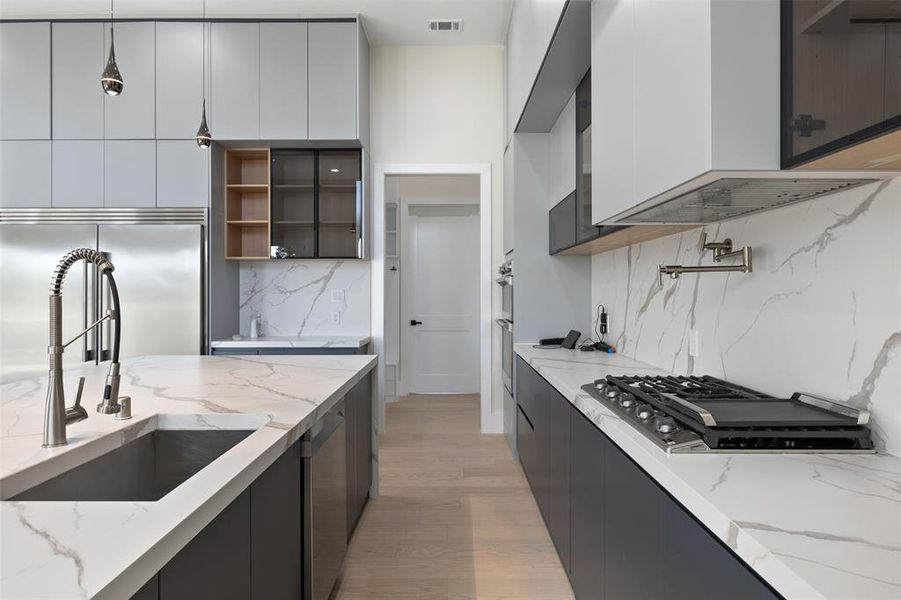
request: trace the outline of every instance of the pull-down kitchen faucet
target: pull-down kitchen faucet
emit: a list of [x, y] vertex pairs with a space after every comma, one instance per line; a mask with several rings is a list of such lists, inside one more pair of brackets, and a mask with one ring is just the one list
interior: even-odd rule
[[[117, 414], [121, 409], [118, 399], [119, 381], [119, 351], [121, 332], [121, 322], [118, 292], [113, 274], [114, 266], [101, 252], [86, 247], [68, 252], [59, 262], [52, 276], [49, 300], [49, 374], [47, 398], [45, 407], [43, 447], [48, 448], [67, 444], [66, 425], [89, 418], [87, 412], [81, 405], [84, 377], [80, 379], [74, 406], [66, 409], [64, 395], [62, 357], [65, 347], [78, 340], [106, 320], [115, 321], [115, 332], [113, 340], [112, 359], [101, 403], [96, 407], [100, 414]], [[66, 343], [62, 344], [62, 284], [69, 269], [80, 259], [95, 264], [102, 275], [107, 278], [113, 306], [107, 313]]]

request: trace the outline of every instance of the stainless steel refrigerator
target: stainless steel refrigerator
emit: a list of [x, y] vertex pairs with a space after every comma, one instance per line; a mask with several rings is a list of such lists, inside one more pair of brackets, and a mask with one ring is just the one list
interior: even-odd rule
[[[121, 302], [121, 358], [155, 354], [204, 354], [207, 347], [207, 311], [205, 262], [207, 250], [207, 209], [0, 209], [0, 378], [4, 382], [45, 374], [48, 368], [48, 298], [51, 275], [59, 259], [70, 250], [84, 246], [106, 252], [114, 266]], [[106, 287], [93, 266], [78, 265], [70, 269], [63, 286], [63, 338], [66, 342], [99, 317], [109, 306]], [[65, 350], [65, 367], [108, 361], [111, 327], [106, 323]]]

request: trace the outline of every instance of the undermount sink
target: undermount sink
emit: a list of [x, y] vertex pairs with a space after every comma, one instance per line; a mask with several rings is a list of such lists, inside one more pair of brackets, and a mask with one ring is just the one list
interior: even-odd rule
[[245, 429], [155, 429], [135, 439], [7, 499], [15, 501], [158, 501], [255, 431]]

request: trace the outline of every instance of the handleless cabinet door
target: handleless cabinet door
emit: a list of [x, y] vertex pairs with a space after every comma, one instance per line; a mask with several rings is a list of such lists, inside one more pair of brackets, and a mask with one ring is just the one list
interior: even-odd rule
[[570, 420], [571, 405], [568, 400], [560, 394], [548, 383], [544, 381], [545, 393], [549, 398], [549, 468], [548, 529], [564, 568], [569, 572], [571, 567], [570, 556], [571, 519], [570, 506], [571, 498], [570, 485], [571, 481], [570, 464], [571, 427]]
[[103, 193], [104, 142], [100, 140], [79, 141], [55, 140], [52, 147], [52, 207], [104, 207]]
[[113, 140], [104, 142], [104, 207], [154, 207], [156, 203], [156, 142], [152, 140]]
[[[130, 22], [115, 24], [113, 31], [117, 64], [124, 79], [124, 87], [120, 96], [104, 96], [105, 139], [153, 139], [155, 135], [154, 95], [155, 91], [155, 22]], [[104, 41], [103, 48], [108, 51], [110, 40], [110, 28], [104, 25]]]
[[[155, 26], [156, 42], [155, 47], [156, 91], [156, 138], [161, 139], [193, 139], [200, 123], [203, 93], [203, 27], [200, 23], [186, 22], [158, 22]], [[126, 87], [128, 75], [123, 73], [126, 78]]]
[[103, 24], [99, 23], [58, 22], [52, 24], [52, 107], [53, 139], [103, 140], [103, 112], [104, 94], [99, 80], [105, 64]]
[[[577, 600], [600, 600], [604, 598], [605, 538], [606, 534], [605, 511], [605, 454], [608, 450], [609, 443], [597, 427], [573, 407], [570, 411], [571, 425], [571, 534], [570, 579]], [[616, 598], [607, 596], [609, 600]]]
[[259, 115], [260, 105], [260, 23], [213, 23], [211, 29], [211, 104], [208, 108], [211, 116], [210, 126], [215, 138], [223, 140], [260, 139]]
[[199, 148], [194, 140], [157, 140], [157, 171], [157, 207], [205, 207], [209, 205], [209, 169], [210, 151]]
[[50, 24], [46, 22], [30, 23], [0, 23], [0, 121], [0, 139], [50, 139]]
[[353, 22], [331, 23], [315, 22], [309, 24], [309, 138], [330, 140], [357, 139], [357, 77], [358, 39], [357, 24]]
[[30, 208], [51, 206], [51, 143], [48, 139], [34, 141], [0, 141], [0, 207], [19, 207]]
[[259, 123], [261, 139], [307, 139], [308, 102], [307, 73], [307, 39], [308, 25], [304, 23], [260, 23]]

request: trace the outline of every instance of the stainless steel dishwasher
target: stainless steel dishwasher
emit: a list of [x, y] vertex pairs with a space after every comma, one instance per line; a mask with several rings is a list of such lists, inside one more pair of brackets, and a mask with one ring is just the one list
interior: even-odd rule
[[346, 467], [346, 434], [344, 404], [342, 399], [306, 433], [303, 438], [304, 476], [304, 600], [327, 600], [341, 571], [347, 550], [347, 490]]

